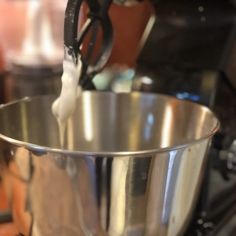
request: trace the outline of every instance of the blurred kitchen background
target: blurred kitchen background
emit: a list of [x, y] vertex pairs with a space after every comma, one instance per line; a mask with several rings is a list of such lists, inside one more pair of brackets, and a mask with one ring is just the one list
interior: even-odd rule
[[1, 64], [1, 76], [6, 76], [2, 82], [1, 102], [6, 102], [21, 97], [54, 92], [58, 77], [62, 69], [61, 65], [63, 57], [63, 28], [64, 12], [66, 1], [64, 0], [57, 1], [51, 0], [34, 1], [18, 0], [8, 1], [10, 0], [1, 0], [0, 5], [0, 32]]
[[[236, 235], [236, 190], [236, 121], [236, 100], [235, 95], [236, 79], [236, 65], [235, 54], [236, 36], [235, 32], [236, 20], [236, 14], [235, 5], [229, 4], [230, 1], [208, 1], [209, 5], [200, 4], [196, 1], [184, 1], [180, 4], [175, 1], [160, 1], [158, 23], [153, 26], [151, 36], [140, 52], [139, 43], [153, 9], [147, 1], [131, 8], [120, 8], [112, 6], [111, 13], [116, 35], [112, 55], [107, 68], [95, 77], [94, 82], [97, 89], [104, 90], [112, 90], [116, 92], [127, 92], [134, 90], [163, 93], [203, 104], [214, 110], [221, 121], [221, 130], [215, 139], [209, 158], [209, 163], [204, 184], [196, 211], [189, 229], [189, 235], [211, 235], [232, 236]], [[0, 0], [0, 103], [6, 103], [22, 97], [44, 94], [58, 94], [60, 90], [60, 76], [62, 72], [63, 48], [63, 25], [66, 0]], [[0, 236], [11, 236], [19, 234], [19, 229], [24, 233], [24, 225], [28, 222], [28, 217], [24, 212], [20, 212], [22, 201], [25, 197], [21, 187], [22, 183], [12, 178], [7, 184], [0, 181]]]
[[[0, 103], [10, 102], [22, 97], [43, 94], [55, 94], [59, 93], [60, 87], [60, 76], [62, 71], [63, 49], [63, 33], [64, 11], [67, 0], [28, 0], [1, 0], [0, 3]], [[20, 205], [23, 199], [22, 190], [22, 185], [20, 181], [14, 180], [6, 176], [1, 182], [1, 169], [0, 172], [0, 236], [7, 236], [19, 235], [20, 232], [24, 232], [24, 226], [28, 220], [28, 216], [20, 211]], [[10, 168], [17, 168], [15, 165]]]

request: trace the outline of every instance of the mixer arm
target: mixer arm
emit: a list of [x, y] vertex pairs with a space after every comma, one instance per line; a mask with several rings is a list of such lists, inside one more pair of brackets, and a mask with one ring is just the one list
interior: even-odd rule
[[[88, 82], [85, 80], [91, 80], [96, 73], [101, 70], [108, 60], [111, 53], [113, 38], [113, 34], [112, 25], [108, 13], [109, 7], [111, 2], [110, 0], [106, 0], [101, 4], [96, 0], [88, 0], [87, 3], [89, 11], [87, 15], [87, 18], [80, 31], [78, 33], [78, 21], [81, 20], [80, 11], [83, 1], [81, 0], [68, 0], [65, 14], [64, 27], [64, 33], [65, 59], [66, 59], [72, 56], [74, 63], [77, 64], [80, 58], [83, 64], [82, 75], [80, 83], [82, 86]], [[85, 39], [98, 26], [102, 27], [101, 28], [103, 37], [100, 49], [96, 56], [95, 60], [91, 61], [91, 50], [94, 51], [94, 45], [96, 41], [98, 30], [96, 30], [96, 34], [92, 41], [91, 39], [88, 44], [91, 49], [84, 52], [83, 48]]]

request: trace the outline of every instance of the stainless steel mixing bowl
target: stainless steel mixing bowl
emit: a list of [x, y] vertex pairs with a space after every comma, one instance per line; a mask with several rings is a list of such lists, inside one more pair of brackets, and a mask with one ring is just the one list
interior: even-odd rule
[[88, 236], [92, 235], [117, 236], [175, 236], [183, 233], [191, 215], [196, 199], [203, 174], [206, 161], [206, 153], [212, 137], [219, 127], [219, 122], [212, 112], [207, 108], [190, 102], [178, 100], [167, 96], [161, 95], [135, 93], [119, 94], [104, 92], [84, 92], [78, 100], [77, 108], [73, 116], [68, 122], [65, 136], [66, 141], [65, 146], [61, 149], [57, 123], [51, 111], [51, 107], [54, 97], [44, 96], [33, 98], [27, 98], [8, 105], [3, 105], [0, 109], [0, 134], [1, 166], [6, 169], [10, 162], [15, 162], [19, 171], [14, 175], [27, 183], [27, 189], [26, 210], [32, 213], [33, 219], [32, 236]]

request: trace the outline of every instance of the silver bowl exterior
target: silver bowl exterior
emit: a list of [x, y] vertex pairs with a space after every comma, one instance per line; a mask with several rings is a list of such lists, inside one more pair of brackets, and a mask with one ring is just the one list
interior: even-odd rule
[[73, 116], [68, 121], [63, 149], [60, 143], [58, 127], [55, 117], [51, 114], [51, 104], [55, 98], [51, 96], [42, 96], [34, 98], [27, 98], [0, 107], [0, 168], [7, 171], [10, 162], [15, 162], [18, 167], [19, 173], [9, 173], [27, 183], [27, 206], [26, 210], [33, 215], [32, 236], [93, 236], [174, 236], [183, 234], [190, 219], [198, 194], [207, 160], [207, 153], [212, 137], [219, 127], [219, 122], [212, 112], [207, 108], [196, 104], [162, 95], [136, 93], [118, 94], [106, 92], [83, 92], [82, 96], [78, 98], [77, 108]]

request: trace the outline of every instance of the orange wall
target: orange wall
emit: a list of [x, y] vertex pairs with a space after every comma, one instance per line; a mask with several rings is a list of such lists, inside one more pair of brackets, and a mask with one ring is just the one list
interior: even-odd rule
[[114, 29], [114, 45], [112, 53], [110, 60], [110, 63], [116, 63], [125, 64], [129, 66], [135, 66], [135, 62], [137, 57], [138, 51], [139, 42], [148, 20], [152, 12], [152, 8], [148, 2], [144, 2], [137, 5], [130, 7], [123, 7], [112, 5], [110, 10], [110, 14], [112, 21]]
[[[134, 68], [137, 56], [140, 40], [149, 18], [152, 12], [152, 9], [150, 3], [146, 1], [130, 7], [120, 6], [114, 4], [110, 7], [109, 14], [112, 22], [114, 34], [114, 42], [112, 51], [111, 56], [109, 60], [108, 65], [113, 64], [117, 64], [126, 65]], [[101, 41], [101, 31], [97, 39], [95, 47], [95, 53], [99, 49]], [[82, 22], [86, 19], [82, 18], [87, 15], [88, 8], [84, 5], [83, 12], [84, 13], [81, 19]], [[88, 44], [89, 36], [84, 43], [84, 52]]]

